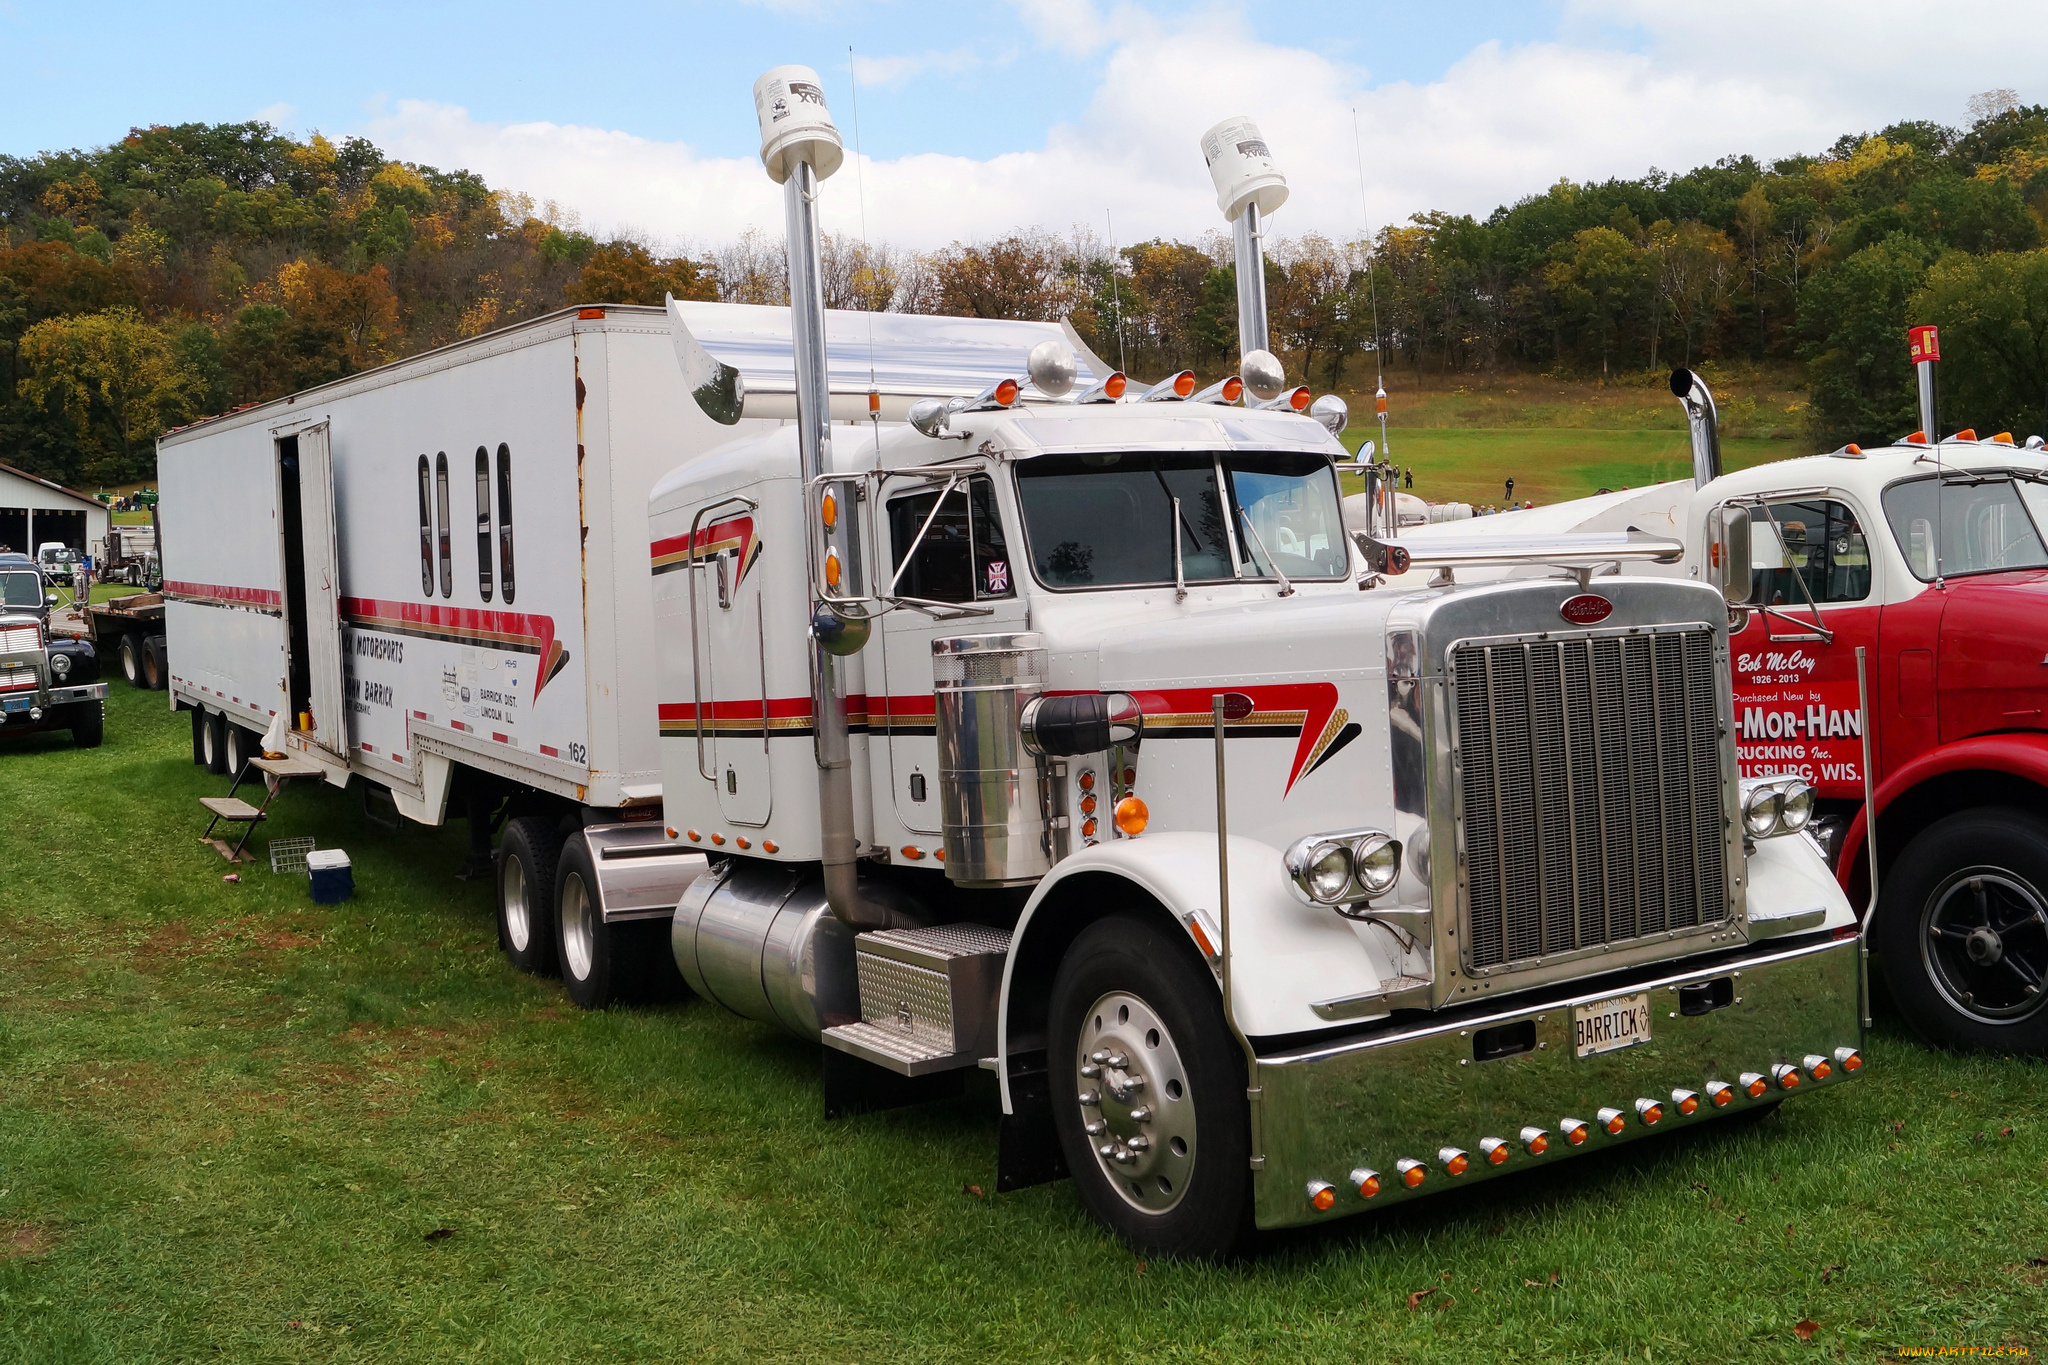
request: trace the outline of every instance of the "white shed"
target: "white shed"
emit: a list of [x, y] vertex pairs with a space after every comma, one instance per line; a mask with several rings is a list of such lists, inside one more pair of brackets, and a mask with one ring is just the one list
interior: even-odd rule
[[38, 546], [55, 540], [81, 552], [101, 556], [110, 523], [110, 509], [89, 496], [9, 465], [0, 462], [0, 549], [35, 554]]

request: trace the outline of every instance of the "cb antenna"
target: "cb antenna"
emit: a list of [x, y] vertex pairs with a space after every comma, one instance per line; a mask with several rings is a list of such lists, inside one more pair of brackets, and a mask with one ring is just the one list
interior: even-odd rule
[[[859, 205], [862, 241], [862, 260], [870, 274], [870, 291], [879, 283], [879, 272], [874, 268], [865, 213], [864, 157], [861, 147], [860, 120], [858, 109], [856, 62], [853, 46], [849, 45], [849, 80], [851, 95], [851, 107], [856, 145], [857, 194]], [[866, 300], [868, 347], [870, 364], [869, 417], [875, 441], [878, 468], [880, 461], [880, 442], [879, 435], [880, 405], [875, 365], [874, 318], [875, 300], [871, 292]]]
[[[1354, 137], [1354, 146], [1361, 200], [1361, 228], [1366, 250], [1366, 264], [1369, 300], [1373, 319], [1372, 340], [1376, 374], [1375, 409], [1380, 430], [1379, 463], [1391, 467], [1388, 431], [1388, 405], [1384, 382], [1383, 350], [1376, 296], [1376, 254], [1371, 245], [1367, 191], [1363, 168], [1362, 144], [1356, 108], [1351, 109]], [[1389, 506], [1389, 521], [1391, 527], [1398, 527], [1398, 518]]]
[[1106, 208], [1105, 215], [1108, 230], [1110, 251], [1109, 264], [1111, 276], [1113, 303], [1113, 317], [1118, 340], [1119, 370], [1127, 372], [1123, 333], [1121, 324], [1120, 293], [1118, 281], [1118, 257], [1116, 247], [1112, 212]]

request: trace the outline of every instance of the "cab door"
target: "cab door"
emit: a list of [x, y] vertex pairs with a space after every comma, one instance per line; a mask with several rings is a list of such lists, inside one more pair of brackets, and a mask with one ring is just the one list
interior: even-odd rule
[[775, 719], [766, 684], [765, 578], [755, 553], [755, 516], [734, 514], [698, 531], [700, 550], [692, 569], [697, 638], [693, 641], [704, 698], [702, 725], [710, 740], [703, 748], [706, 766], [716, 785], [721, 813], [736, 825], [765, 826], [773, 810], [768, 744]]
[[934, 711], [931, 642], [936, 638], [1022, 629], [1027, 610], [1015, 587], [1016, 563], [1008, 548], [1018, 541], [1006, 533], [990, 477], [979, 474], [960, 479], [948, 492], [946, 479], [883, 488], [883, 529], [889, 574], [897, 575], [892, 595], [922, 603], [889, 611], [882, 621], [879, 680], [872, 671], [868, 709], [871, 743], [884, 739], [888, 780], [896, 813], [908, 831], [935, 836], [942, 832]]
[[1838, 495], [1815, 495], [1767, 503], [1751, 512], [1753, 608], [1745, 627], [1730, 640], [1739, 765], [1744, 777], [1794, 772], [1816, 786], [1819, 796], [1861, 799], [1863, 789], [1862, 711], [1859, 700], [1855, 649], [1864, 646], [1873, 704], [1878, 693], [1879, 600], [1873, 559], [1859, 509]]

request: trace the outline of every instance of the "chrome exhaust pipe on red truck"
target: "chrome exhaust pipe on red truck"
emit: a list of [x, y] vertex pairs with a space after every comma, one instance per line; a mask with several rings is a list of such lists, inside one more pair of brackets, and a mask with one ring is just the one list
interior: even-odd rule
[[1687, 368], [1676, 368], [1670, 378], [1671, 391], [1680, 401], [1688, 420], [1693, 457], [1695, 488], [1702, 487], [1722, 474], [1722, 459], [1718, 431], [1718, 416], [1714, 399], [1704, 380]]

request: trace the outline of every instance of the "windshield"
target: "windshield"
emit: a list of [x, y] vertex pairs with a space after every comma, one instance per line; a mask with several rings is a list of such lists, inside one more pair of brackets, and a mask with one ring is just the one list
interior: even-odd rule
[[39, 609], [44, 605], [43, 594], [39, 575], [33, 572], [18, 571], [0, 571], [0, 607]]
[[1883, 496], [1886, 518], [1911, 571], [1924, 582], [1938, 577], [2048, 567], [2048, 552], [2010, 477], [2000, 475], [1985, 479], [1920, 479], [1891, 486]]
[[1173, 500], [1178, 499], [1181, 561], [1187, 583], [1272, 578], [1275, 566], [1291, 579], [1338, 578], [1347, 572], [1337, 485], [1329, 461], [1311, 453], [1113, 453], [1037, 456], [1016, 466], [1017, 484], [1031, 562], [1039, 581], [1056, 590], [1172, 584], [1175, 580]]

